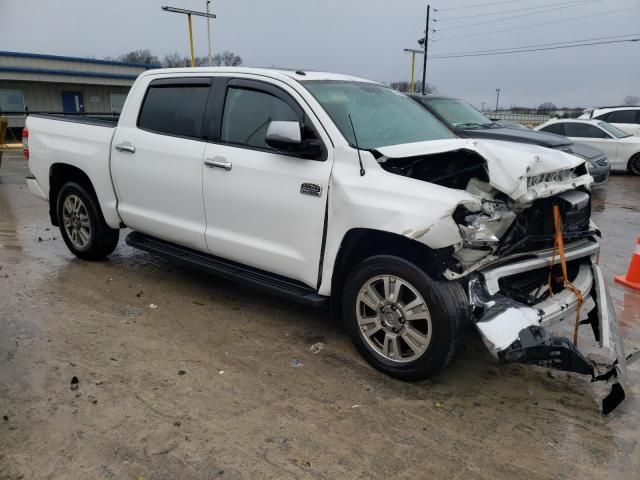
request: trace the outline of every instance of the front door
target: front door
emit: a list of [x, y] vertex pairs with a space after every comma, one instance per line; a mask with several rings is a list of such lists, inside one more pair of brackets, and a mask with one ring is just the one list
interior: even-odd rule
[[84, 104], [83, 96], [82, 92], [78, 91], [62, 91], [62, 105], [64, 113], [81, 113], [85, 111]]
[[317, 287], [327, 198], [327, 191], [332, 161], [331, 151], [325, 147], [322, 155], [312, 160], [280, 153], [266, 145], [265, 136], [270, 120], [299, 121], [304, 125], [303, 134], [305, 138], [321, 139], [328, 146], [328, 139], [300, 105], [298, 94], [287, 86], [251, 80], [234, 79], [216, 89], [218, 110], [223, 110], [221, 117], [214, 129], [214, 142], [207, 145], [205, 153], [205, 167], [203, 175], [204, 201], [207, 220], [206, 239], [208, 249], [212, 254], [300, 281], [312, 287]]
[[161, 239], [206, 252], [204, 236], [206, 222], [204, 212], [202, 182], [203, 160], [205, 143], [201, 137], [203, 114], [210, 90], [211, 79], [200, 77], [194, 78], [160, 79], [151, 82], [144, 97], [139, 115], [130, 112], [121, 118], [112, 142], [112, 172], [119, 201], [118, 212], [128, 227]]

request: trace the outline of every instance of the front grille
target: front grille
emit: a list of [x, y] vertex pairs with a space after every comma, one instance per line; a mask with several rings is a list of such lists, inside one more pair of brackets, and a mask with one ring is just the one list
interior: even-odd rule
[[565, 243], [571, 243], [591, 234], [590, 226], [591, 210], [591, 198], [589, 193], [581, 190], [571, 190], [552, 197], [535, 201], [531, 207], [519, 213], [516, 219], [501, 241], [500, 253], [504, 255], [514, 253], [539, 250], [553, 247], [555, 238], [555, 229], [553, 211], [554, 205], [558, 205], [560, 209], [564, 231]]

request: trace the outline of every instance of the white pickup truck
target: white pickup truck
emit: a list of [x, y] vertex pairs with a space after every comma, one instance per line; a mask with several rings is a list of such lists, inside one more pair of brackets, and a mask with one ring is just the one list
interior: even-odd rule
[[[130, 227], [127, 244], [312, 305], [328, 305], [343, 318], [346, 329], [360, 353], [376, 368], [399, 379], [412, 380], [428, 378], [450, 362], [468, 326], [475, 327], [491, 353], [502, 362], [517, 361], [586, 374], [612, 385], [601, 406], [608, 413], [624, 399], [625, 358], [615, 316], [597, 263], [600, 233], [590, 220], [592, 180], [582, 159], [562, 152], [536, 146], [489, 140], [459, 139], [413, 100], [380, 84], [353, 77], [327, 73], [240, 68], [191, 68], [146, 71], [135, 81], [118, 120], [30, 115], [25, 126], [25, 154], [29, 159], [29, 190], [49, 203], [51, 220], [74, 255], [87, 260], [102, 258], [116, 249], [120, 229]], [[580, 310], [583, 325], [590, 325], [601, 350], [587, 358], [570, 339], [551, 335], [547, 329], [566, 319], [573, 326]], [[563, 225], [564, 255], [568, 278], [562, 278], [554, 211], [557, 206]]]

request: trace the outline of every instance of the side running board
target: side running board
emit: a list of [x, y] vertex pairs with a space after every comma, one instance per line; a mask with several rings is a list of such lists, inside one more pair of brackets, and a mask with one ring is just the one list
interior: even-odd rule
[[315, 290], [298, 281], [243, 265], [239, 263], [227, 260], [168, 242], [137, 232], [132, 232], [126, 238], [126, 243], [132, 247], [168, 258], [218, 276], [305, 304], [318, 307], [328, 305], [328, 297], [317, 294]]

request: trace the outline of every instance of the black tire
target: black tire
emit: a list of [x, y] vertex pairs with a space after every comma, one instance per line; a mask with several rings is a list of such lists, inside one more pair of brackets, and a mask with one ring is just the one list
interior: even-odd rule
[[640, 176], [640, 153], [633, 155], [629, 161], [628, 166], [628, 171], [633, 174], [639, 176]]
[[[410, 381], [423, 380], [432, 376], [449, 364], [462, 342], [470, 316], [469, 303], [464, 289], [459, 283], [452, 281], [434, 281], [425, 271], [406, 259], [391, 255], [380, 255], [367, 258], [352, 269], [344, 285], [342, 304], [343, 320], [347, 331], [357, 349], [373, 367], [395, 378]], [[394, 361], [386, 358], [364, 339], [364, 334], [358, 323], [358, 310], [363, 305], [358, 296], [369, 280], [388, 274], [407, 283], [421, 295], [427, 306], [431, 324], [431, 333], [430, 340], [421, 355], [410, 361]], [[401, 341], [406, 348], [410, 345], [406, 342]], [[403, 324], [400, 329], [405, 328]]]
[[[63, 240], [71, 252], [79, 258], [87, 260], [98, 260], [103, 259], [115, 250], [119, 239], [119, 230], [110, 228], [105, 221], [94, 193], [91, 189], [79, 183], [73, 182], [68, 182], [62, 186], [57, 198], [56, 207], [59, 226]], [[80, 199], [88, 217], [88, 239], [85, 245], [77, 245], [71, 237], [65, 226], [65, 215], [63, 211], [66, 200], [76, 198]]]

